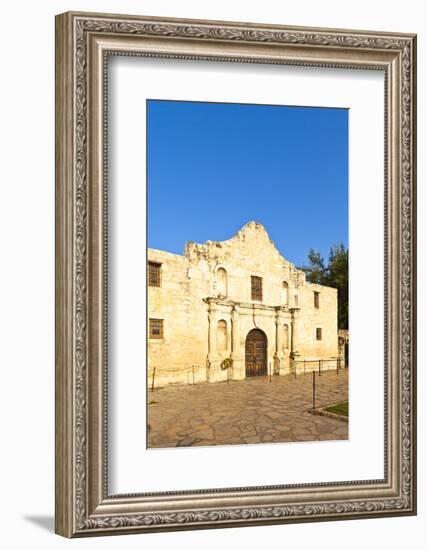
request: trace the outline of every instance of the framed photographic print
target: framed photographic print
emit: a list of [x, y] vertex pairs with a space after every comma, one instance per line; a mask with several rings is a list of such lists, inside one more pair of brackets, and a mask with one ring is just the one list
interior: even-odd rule
[[416, 514], [415, 298], [416, 282], [415, 185], [416, 37], [410, 34], [306, 28], [71, 12], [56, 17], [56, 532], [66, 537], [406, 515]]

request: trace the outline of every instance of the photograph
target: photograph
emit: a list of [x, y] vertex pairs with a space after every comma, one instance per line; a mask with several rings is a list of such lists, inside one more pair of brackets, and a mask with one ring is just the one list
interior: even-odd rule
[[147, 375], [147, 448], [289, 443], [348, 440], [349, 398], [348, 386], [349, 374], [348, 188], [349, 108], [162, 100], [154, 97], [146, 101], [147, 123], [147, 365], [142, 365]]

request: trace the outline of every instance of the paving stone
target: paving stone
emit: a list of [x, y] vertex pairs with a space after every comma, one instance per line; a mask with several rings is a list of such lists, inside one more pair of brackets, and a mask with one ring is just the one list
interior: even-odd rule
[[209, 440], [211, 445], [212, 445], [212, 440], [214, 440], [214, 433], [212, 429], [207, 429], [203, 430], [198, 430], [190, 434], [190, 437], [205, 440]]
[[[222, 384], [203, 384], [192, 386], [168, 386], [149, 394], [149, 399], [157, 402], [148, 409], [150, 429], [148, 433], [148, 445], [153, 448], [183, 446], [194, 446], [303, 441], [318, 441], [348, 439], [348, 425], [340, 420], [311, 414], [312, 398], [311, 376], [301, 376], [297, 378], [286, 376], [273, 378], [271, 384], [265, 376]], [[325, 373], [316, 378], [316, 406], [324, 406], [347, 399], [348, 370], [337, 376], [335, 372]]]
[[270, 411], [265, 413], [267, 417], [268, 417], [274, 420], [279, 419], [280, 419], [283, 417], [283, 413], [278, 412], [274, 411]]
[[261, 443], [261, 438], [258, 436], [252, 436], [250, 437], [242, 437], [243, 441], [249, 444]]
[[186, 438], [177, 442], [176, 446], [178, 447], [187, 446], [191, 446], [198, 442], [200, 442], [200, 439], [189, 437], [187, 438]]

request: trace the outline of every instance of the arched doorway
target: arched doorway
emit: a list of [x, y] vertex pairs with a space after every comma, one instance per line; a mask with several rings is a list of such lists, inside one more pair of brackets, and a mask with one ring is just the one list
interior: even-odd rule
[[267, 338], [264, 332], [259, 329], [253, 329], [248, 334], [246, 338], [245, 349], [245, 368], [246, 376], [250, 376], [267, 375]]

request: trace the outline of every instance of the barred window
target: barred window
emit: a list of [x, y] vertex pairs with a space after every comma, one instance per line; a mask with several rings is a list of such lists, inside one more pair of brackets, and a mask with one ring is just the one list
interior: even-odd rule
[[262, 301], [262, 278], [257, 276], [251, 276], [251, 299], [253, 300]]
[[152, 339], [163, 339], [163, 319], [151, 319], [150, 317], [149, 322], [149, 338]]
[[322, 328], [316, 328], [316, 339], [317, 341], [321, 341], [322, 339]]
[[320, 306], [320, 293], [315, 291], [314, 294], [314, 307], [318, 309]]
[[160, 287], [161, 285], [161, 264], [153, 262], [148, 262], [148, 285], [154, 287]]

